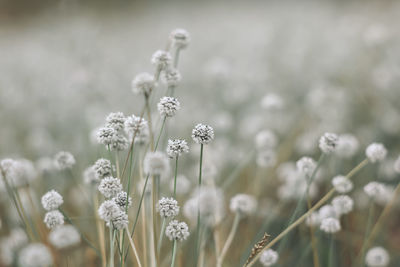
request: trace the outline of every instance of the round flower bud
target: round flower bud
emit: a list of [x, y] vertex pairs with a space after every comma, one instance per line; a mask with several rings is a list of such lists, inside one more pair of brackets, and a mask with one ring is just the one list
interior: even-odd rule
[[132, 91], [136, 94], [141, 94], [141, 93], [146, 95], [150, 93], [152, 89], [155, 85], [154, 76], [148, 73], [138, 73], [140, 74], [136, 75], [132, 82]]
[[163, 177], [169, 173], [169, 164], [167, 156], [164, 153], [160, 152], [150, 152], [146, 154], [143, 165], [144, 165], [144, 170], [145, 174], [150, 175], [159, 176]]
[[317, 165], [315, 161], [312, 158], [308, 157], [303, 157], [296, 162], [296, 166], [299, 172], [309, 177], [311, 176], [315, 169]]
[[173, 30], [170, 35], [170, 37], [172, 41], [174, 46], [180, 49], [183, 49], [187, 47], [190, 42], [190, 36], [188, 32], [186, 30], [177, 28], [179, 29], [177, 29]]
[[172, 58], [169, 52], [168, 52], [161, 50], [157, 50], [152, 56], [151, 61], [153, 65], [154, 65], [161, 70], [163, 70], [165, 69], [171, 64]]
[[135, 133], [137, 137], [140, 133], [148, 129], [147, 121], [144, 119], [140, 117], [134, 116], [136, 115], [132, 115], [127, 117], [124, 124], [125, 126], [125, 131], [132, 139], [132, 137]]
[[102, 179], [104, 178], [112, 175], [112, 166], [110, 160], [102, 158], [101, 158], [97, 160], [93, 166], [93, 168], [95, 172], [97, 178]]
[[94, 166], [89, 166], [91, 167], [86, 168], [83, 173], [83, 179], [85, 184], [94, 185], [99, 185], [97, 184], [101, 181], [100, 180], [97, 175], [96, 171], [94, 170]]
[[187, 224], [184, 222], [179, 222], [176, 220], [172, 220], [166, 228], [165, 234], [171, 241], [175, 240], [177, 241], [181, 241], [186, 240], [189, 235], [189, 232]]
[[332, 180], [332, 184], [337, 192], [342, 193], [346, 193], [350, 192], [353, 188], [353, 184], [346, 176], [338, 175], [339, 176], [335, 176]]
[[110, 145], [113, 141], [113, 139], [116, 134], [116, 132], [114, 128], [106, 127], [102, 127], [97, 130], [96, 135], [98, 143], [102, 144], [106, 146]]
[[122, 135], [118, 133], [116, 133], [113, 137], [110, 146], [111, 150], [118, 151], [122, 151], [127, 149], [129, 145], [128, 140]]
[[52, 256], [50, 251], [46, 246], [41, 243], [31, 243], [20, 251], [18, 256], [18, 260], [19, 266], [30, 267], [46, 267], [51, 266], [53, 265], [53, 261]]
[[170, 67], [166, 69], [164, 73], [165, 81], [168, 87], [177, 87], [182, 79], [179, 70], [175, 68]]
[[174, 217], [178, 215], [180, 207], [179, 209], [178, 202], [175, 200], [176, 199], [163, 197], [163, 198], [160, 199], [156, 207], [157, 211], [159, 212], [161, 217], [166, 218]]
[[353, 209], [354, 205], [354, 202], [352, 198], [346, 195], [340, 195], [333, 198], [332, 203], [332, 205], [337, 215], [338, 213], [339, 217], [341, 215], [350, 213]]
[[124, 126], [125, 118], [124, 114], [121, 112], [116, 112], [114, 113], [110, 113], [106, 118], [106, 122], [105, 126], [108, 127], [115, 129], [117, 131], [121, 130]]
[[271, 266], [277, 263], [279, 256], [277, 252], [271, 249], [266, 249], [268, 250], [263, 251], [261, 255], [259, 260], [262, 265], [268, 267], [266, 266]]
[[72, 167], [76, 162], [74, 157], [71, 153], [63, 151], [59, 151], [55, 156], [55, 167], [60, 170], [68, 169]]
[[192, 138], [196, 143], [201, 144], [207, 144], [211, 142], [214, 138], [214, 131], [212, 127], [208, 125], [202, 124], [197, 124], [192, 131]]
[[59, 206], [63, 204], [63, 198], [57, 191], [53, 190], [51, 190], [42, 196], [41, 201], [43, 208], [48, 211], [55, 210], [59, 208]]
[[64, 225], [57, 227], [50, 232], [49, 236], [49, 240], [52, 245], [58, 249], [63, 249], [72, 247], [77, 245], [81, 242], [81, 238], [79, 233], [78, 231], [74, 226], [70, 225]]
[[338, 144], [336, 149], [335, 152], [339, 157], [346, 158], [350, 158], [354, 156], [358, 150], [359, 146], [359, 142], [356, 137], [350, 134], [344, 134], [339, 136]]
[[255, 213], [257, 206], [257, 201], [253, 196], [246, 194], [238, 194], [231, 198], [230, 203], [230, 210], [235, 213], [238, 213], [242, 216], [249, 216]]
[[118, 212], [114, 214], [114, 216], [111, 221], [109, 221], [105, 224], [109, 227], [113, 227], [115, 229], [119, 230], [123, 229], [128, 226], [129, 223], [128, 216], [125, 212], [126, 211], [119, 210]]
[[381, 161], [386, 157], [387, 153], [387, 151], [383, 144], [377, 143], [371, 143], [367, 148], [365, 153], [370, 162], [374, 163], [377, 162]]
[[112, 177], [107, 177], [103, 179], [102, 179], [99, 186], [98, 187], [99, 192], [106, 198], [111, 198], [115, 196], [121, 191], [122, 191], [122, 186], [120, 182], [120, 179]]
[[374, 247], [370, 249], [369, 249], [366, 255], [365, 260], [367, 266], [370, 267], [385, 267], [389, 265], [390, 259], [388, 252], [382, 247]]
[[126, 207], [130, 207], [132, 204], [132, 199], [130, 196], [128, 199], [127, 194], [127, 192], [122, 191], [118, 193], [117, 194], [112, 200], [122, 209], [125, 210]]
[[318, 211], [320, 221], [321, 220], [323, 219], [332, 217], [335, 218], [337, 217], [337, 214], [333, 206], [329, 204], [325, 204], [327, 205], [323, 205]]
[[158, 110], [161, 116], [172, 117], [175, 115], [178, 110], [180, 110], [180, 105], [179, 101], [175, 98], [167, 96], [163, 96], [165, 97], [162, 97], [157, 105]]
[[330, 218], [326, 218], [321, 221], [320, 229], [325, 232], [328, 233], [335, 233], [341, 230], [341, 228], [339, 220], [335, 218], [329, 217]]
[[183, 153], [187, 153], [189, 152], [189, 148], [187, 143], [185, 140], [181, 139], [175, 139], [173, 140], [169, 139], [168, 142], [167, 148], [166, 150], [167, 154], [170, 158], [174, 158], [179, 156]]
[[61, 212], [57, 210], [53, 210], [46, 213], [44, 218], [44, 222], [49, 229], [51, 229], [57, 226], [64, 224], [64, 217]]
[[326, 133], [320, 138], [319, 143], [319, 147], [323, 153], [328, 154], [332, 153], [336, 148], [338, 144], [339, 139], [337, 135], [333, 133]]
[[98, 210], [99, 217], [105, 221], [107, 222], [110, 221], [118, 215], [121, 210], [120, 208], [114, 201], [110, 200], [105, 200], [100, 206]]
[[385, 190], [385, 186], [381, 183], [377, 182], [371, 182], [367, 184], [363, 187], [364, 191], [369, 197], [377, 199], [384, 198], [382, 197], [386, 194], [387, 190]]

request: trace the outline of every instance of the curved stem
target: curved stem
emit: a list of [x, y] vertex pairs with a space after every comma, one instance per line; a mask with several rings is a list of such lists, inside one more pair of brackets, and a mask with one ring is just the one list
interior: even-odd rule
[[130, 235], [128, 227], [126, 225], [125, 229], [127, 233], [128, 237], [133, 253], [134, 254], [139, 267], [142, 267], [141, 262], [139, 257], [134, 243]]
[[232, 227], [230, 232], [226, 241], [219, 257], [217, 260], [217, 267], [221, 267], [226, 254], [232, 242], [237, 231], [240, 220], [240, 214], [238, 213], [236, 213]]

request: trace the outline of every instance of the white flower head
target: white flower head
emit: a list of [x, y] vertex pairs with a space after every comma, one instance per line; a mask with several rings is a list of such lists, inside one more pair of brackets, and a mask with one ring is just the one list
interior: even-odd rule
[[106, 198], [111, 198], [115, 197], [118, 193], [122, 191], [122, 186], [120, 182], [120, 179], [116, 178], [109, 176], [111, 177], [107, 177], [101, 180], [100, 184], [98, 187], [99, 192]]
[[115, 129], [117, 131], [121, 130], [124, 126], [125, 118], [124, 114], [121, 112], [113, 112], [115, 113], [110, 113], [106, 118], [106, 122], [105, 126], [108, 127]]
[[171, 62], [172, 62], [172, 58], [169, 52], [161, 50], [157, 50], [152, 56], [151, 61], [151, 63], [161, 70], [163, 70], [170, 66]]
[[174, 158], [179, 156], [184, 153], [188, 153], [189, 151], [189, 147], [186, 141], [182, 139], [175, 139], [173, 140], [169, 139], [168, 142], [167, 148], [166, 150], [167, 154], [170, 158]]
[[176, 220], [172, 220], [166, 228], [165, 233], [168, 238], [172, 241], [174, 240], [179, 241], [181, 241], [186, 240], [189, 235], [189, 231], [188, 226], [185, 222], [179, 222]]
[[333, 133], [326, 133], [320, 138], [319, 143], [319, 147], [323, 153], [328, 154], [334, 152], [337, 147], [339, 139], [337, 135]]
[[121, 210], [119, 206], [112, 200], [105, 200], [100, 206], [98, 210], [99, 217], [105, 221], [107, 222], [112, 220], [118, 215]]
[[116, 133], [113, 137], [111, 141], [110, 148], [111, 150], [118, 151], [122, 151], [127, 149], [129, 145], [129, 143], [125, 136], [122, 135], [118, 133]]
[[164, 75], [165, 81], [168, 87], [177, 87], [182, 79], [181, 75], [178, 69], [171, 67], [170, 67], [165, 70]]
[[92, 185], [99, 185], [97, 184], [101, 181], [100, 180], [97, 175], [95, 169], [94, 171], [94, 166], [90, 166], [86, 168], [83, 173], [83, 179], [85, 184]]
[[19, 266], [30, 267], [48, 267], [52, 265], [53, 265], [53, 261], [52, 256], [50, 251], [44, 244], [40, 243], [31, 243], [20, 251], [18, 256], [18, 260]]
[[132, 138], [135, 133], [137, 137], [139, 135], [142, 133], [142, 132], [148, 130], [148, 125], [147, 121], [143, 118], [133, 115], [127, 117], [124, 124], [125, 128], [125, 132]]
[[277, 252], [271, 249], [266, 249], [268, 250], [263, 251], [260, 257], [260, 260], [259, 260], [262, 265], [268, 267], [266, 266], [271, 266], [277, 263], [279, 256]]
[[346, 195], [339, 195], [332, 199], [332, 205], [336, 213], [336, 214], [341, 215], [350, 213], [353, 209], [354, 205], [354, 202], [352, 198]]
[[357, 152], [359, 148], [359, 143], [358, 139], [354, 136], [350, 134], [344, 134], [339, 136], [338, 144], [336, 149], [335, 152], [339, 157], [346, 158], [350, 158], [354, 156]]
[[176, 113], [179, 109], [180, 111], [180, 103], [176, 98], [167, 96], [163, 96], [165, 97], [162, 97], [157, 105], [158, 110], [161, 116], [171, 117], [175, 116]]
[[338, 215], [335, 210], [333, 206], [329, 204], [325, 204], [327, 205], [323, 205], [318, 211], [319, 216], [320, 220], [322, 220], [326, 218], [337, 218]]
[[48, 211], [55, 210], [59, 208], [63, 203], [63, 198], [57, 191], [53, 190], [51, 190], [42, 196], [41, 201], [43, 208]]
[[341, 230], [341, 226], [339, 220], [335, 218], [331, 217], [323, 219], [322, 219], [320, 227], [321, 230], [327, 233], [331, 233], [332, 234], [337, 232]]
[[276, 147], [278, 141], [276, 136], [272, 131], [268, 130], [263, 130], [257, 134], [255, 138], [255, 142], [256, 148], [260, 150], [271, 149]]
[[299, 172], [309, 177], [311, 176], [315, 169], [317, 165], [314, 159], [313, 159], [309, 157], [302, 157], [296, 162], [296, 166]]
[[155, 84], [154, 76], [148, 73], [144, 72], [145, 73], [140, 73], [137, 75], [135, 77], [132, 82], [132, 91], [136, 94], [143, 94], [148, 95], [151, 91], [154, 88]]
[[170, 37], [172, 41], [174, 46], [180, 49], [183, 49], [187, 47], [190, 42], [190, 36], [188, 32], [184, 29], [182, 29], [178, 28], [178, 29], [173, 30], [170, 35]]
[[58, 249], [63, 249], [72, 247], [77, 245], [81, 242], [81, 238], [79, 233], [78, 231], [74, 226], [70, 225], [62, 225], [58, 227], [57, 227], [50, 232], [49, 236], [49, 240], [52, 245]]
[[384, 160], [387, 154], [387, 151], [383, 144], [379, 143], [371, 143], [366, 149], [365, 153], [370, 162], [374, 163], [377, 162]]
[[365, 260], [366, 263], [368, 267], [384, 267], [388, 266], [390, 261], [390, 257], [387, 251], [382, 247], [374, 247], [370, 249], [369, 249], [366, 255]]
[[257, 206], [257, 200], [253, 196], [246, 194], [238, 194], [231, 198], [230, 203], [230, 210], [235, 213], [239, 213], [242, 216], [249, 216], [255, 213]]
[[364, 191], [370, 198], [378, 199], [383, 198], [383, 197], [387, 191], [384, 184], [377, 182], [371, 182], [367, 184], [363, 187]]
[[97, 160], [93, 166], [93, 170], [95, 171], [95, 174], [98, 179], [102, 179], [104, 178], [112, 175], [112, 165], [110, 161], [110, 160], [102, 158], [101, 158]]
[[60, 211], [56, 210], [53, 210], [46, 213], [44, 218], [44, 222], [49, 229], [55, 228], [56, 226], [63, 225], [64, 223], [64, 217], [62, 213]]
[[197, 124], [192, 131], [192, 138], [196, 143], [201, 144], [207, 144], [211, 142], [214, 138], [214, 131], [212, 127], [208, 125], [203, 124], [199, 123], [201, 124]]
[[132, 198], [127, 196], [127, 192], [123, 191], [117, 193], [115, 197], [112, 198], [112, 199], [121, 209], [125, 210], [126, 207], [130, 207], [132, 204]]
[[352, 181], [345, 176], [341, 175], [337, 175], [339, 176], [335, 176], [332, 180], [332, 184], [337, 192], [342, 193], [347, 193], [349, 192], [353, 189], [353, 185]]
[[317, 226], [319, 225], [321, 221], [319, 216], [319, 212], [315, 212], [315, 211], [313, 212], [307, 217], [305, 223], [307, 224], [305, 225], [312, 226]]
[[119, 210], [119, 211], [115, 213], [112, 219], [106, 223], [107, 226], [119, 230], [123, 229], [128, 226], [129, 223], [128, 216], [125, 211]]
[[103, 128], [99, 128], [96, 133], [97, 141], [97, 142], [106, 146], [108, 146], [112, 144], [114, 137], [116, 134], [117, 133], [115, 129], [110, 127], [101, 127]]
[[74, 156], [69, 152], [63, 151], [61, 151], [57, 153], [54, 158], [55, 162], [55, 167], [60, 170], [69, 169], [76, 163]]
[[271, 111], [281, 110], [284, 106], [284, 101], [281, 96], [278, 95], [274, 93], [269, 93], [263, 97], [261, 101], [261, 107], [266, 110]]
[[177, 216], [179, 213], [179, 209], [178, 202], [175, 200], [176, 199], [163, 197], [159, 200], [157, 205], [156, 208], [158, 212], [159, 212], [161, 217], [166, 218], [171, 218]]
[[157, 176], [164, 177], [169, 173], [169, 163], [168, 158], [164, 153], [160, 152], [156, 151], [158, 152], [150, 152], [146, 154], [143, 165], [144, 165], [144, 172], [148, 175], [153, 175]]

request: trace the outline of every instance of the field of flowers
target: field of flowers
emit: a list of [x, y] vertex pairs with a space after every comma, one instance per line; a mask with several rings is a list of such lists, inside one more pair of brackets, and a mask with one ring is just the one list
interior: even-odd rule
[[223, 267], [232, 266], [395, 267], [400, 266], [400, 17], [400, 4], [395, 1], [331, 1], [232, 2], [180, 3], [123, 3], [94, 6], [65, 1], [34, 13], [0, 19], [0, 266], [40, 267], [53, 266], [89, 266], [113, 267], [132, 266]]

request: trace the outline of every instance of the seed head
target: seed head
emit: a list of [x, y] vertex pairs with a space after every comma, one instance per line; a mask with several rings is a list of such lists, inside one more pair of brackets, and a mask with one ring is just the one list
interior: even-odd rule
[[171, 218], [177, 216], [179, 213], [179, 209], [178, 202], [175, 200], [176, 199], [163, 197], [163, 198], [160, 199], [156, 207], [157, 211], [159, 212], [161, 217], [166, 218]]
[[161, 116], [171, 117], [175, 116], [176, 113], [179, 109], [180, 111], [180, 105], [179, 101], [175, 98], [167, 96], [165, 96], [161, 98], [157, 106], [159, 112]]
[[136, 132], [136, 136], [140, 135], [142, 132], [148, 130], [148, 124], [146, 120], [140, 117], [134, 116], [136, 115], [130, 115], [132, 116], [128, 116], [125, 121], [125, 131], [132, 139], [132, 137]]
[[208, 125], [203, 124], [199, 123], [201, 124], [197, 124], [192, 131], [192, 138], [196, 143], [201, 144], [207, 144], [211, 142], [214, 138], [214, 131], [212, 127]]
[[317, 165], [315, 161], [312, 158], [308, 157], [303, 157], [297, 161], [296, 164], [298, 171], [303, 174], [309, 177], [311, 176], [315, 169]]
[[135, 77], [132, 82], [132, 91], [136, 94], [143, 94], [148, 95], [154, 87], [155, 85], [154, 76], [148, 73], [144, 72], [145, 73], [140, 73], [137, 75]]
[[159, 70], [163, 70], [170, 66], [172, 59], [170, 53], [162, 50], [157, 50], [152, 56], [151, 60], [152, 64], [156, 66]]
[[120, 179], [116, 178], [109, 176], [111, 177], [107, 177], [101, 180], [100, 184], [98, 187], [98, 189], [102, 195], [106, 198], [112, 198], [116, 196], [122, 189], [122, 186], [120, 182]]
[[255, 213], [257, 206], [257, 201], [253, 196], [246, 194], [238, 194], [231, 198], [230, 203], [230, 210], [235, 213], [239, 213], [242, 216], [249, 216]]
[[319, 143], [319, 147], [323, 153], [328, 154], [334, 152], [337, 147], [339, 139], [337, 135], [333, 133], [326, 133], [320, 138]]
[[169, 164], [167, 156], [164, 153], [160, 152], [150, 152], [146, 154], [144, 161], [144, 172], [148, 175], [153, 175], [163, 177], [169, 173]]
[[49, 240], [52, 245], [58, 249], [63, 249], [72, 247], [77, 245], [81, 242], [81, 238], [79, 233], [78, 231], [74, 226], [70, 225], [62, 225], [58, 227], [57, 227], [50, 232], [49, 236]]
[[353, 209], [354, 205], [354, 202], [352, 198], [346, 195], [340, 195], [333, 198], [332, 203], [332, 205], [337, 215], [338, 213], [339, 217], [341, 215], [350, 213]]
[[332, 184], [337, 192], [342, 193], [346, 193], [350, 192], [353, 188], [353, 184], [346, 176], [338, 175], [339, 176], [335, 176], [332, 180]]
[[102, 179], [104, 178], [112, 175], [112, 166], [110, 160], [102, 158], [101, 158], [97, 160], [93, 166], [93, 170], [95, 171], [95, 174], [98, 179]]
[[111, 221], [109, 221], [105, 224], [109, 227], [113, 227], [115, 229], [120, 230], [125, 228], [129, 224], [128, 215], [124, 212], [126, 211], [119, 210], [114, 216]]
[[268, 250], [263, 251], [260, 257], [260, 263], [264, 266], [271, 266], [275, 264], [278, 260], [279, 256], [277, 252], [271, 249], [266, 249]]
[[180, 73], [178, 69], [171, 67], [170, 67], [166, 69], [164, 73], [165, 81], [168, 87], [177, 87], [179, 84], [182, 78]]
[[52, 256], [50, 251], [44, 244], [40, 243], [31, 243], [20, 251], [18, 256], [18, 260], [19, 266], [30, 267], [47, 267], [53, 265], [53, 261]]
[[180, 49], [183, 49], [187, 47], [190, 42], [190, 36], [188, 32], [186, 30], [177, 28], [179, 29], [177, 29], [173, 30], [170, 35], [170, 37], [172, 41], [174, 46]]
[[344, 134], [339, 136], [338, 144], [336, 149], [335, 152], [339, 157], [346, 158], [350, 158], [354, 156], [358, 150], [359, 146], [359, 142], [356, 137], [350, 134]]
[[57, 191], [53, 190], [51, 190], [42, 196], [41, 201], [43, 208], [48, 211], [55, 210], [59, 208], [59, 206], [63, 204], [63, 198]]
[[387, 154], [387, 151], [383, 144], [379, 143], [371, 143], [367, 148], [365, 153], [370, 162], [374, 163], [377, 162], [384, 160]]
[[188, 225], [184, 222], [179, 222], [176, 220], [172, 220], [167, 227], [165, 233], [168, 238], [172, 241], [174, 240], [179, 241], [181, 241], [186, 240], [189, 235]]
[[44, 218], [44, 222], [49, 229], [55, 228], [57, 226], [64, 224], [64, 217], [61, 212], [57, 210], [53, 210], [46, 213]]
[[330, 218], [326, 218], [321, 221], [320, 229], [325, 232], [328, 233], [335, 233], [341, 230], [341, 226], [339, 220], [335, 218], [329, 217]]
[[99, 185], [97, 184], [101, 181], [100, 180], [97, 175], [96, 171], [94, 170], [94, 166], [90, 166], [84, 170], [83, 175], [83, 179], [85, 184], [92, 185]]
[[384, 267], [388, 266], [390, 261], [390, 257], [387, 251], [382, 247], [374, 247], [370, 249], [369, 249], [366, 255], [365, 260], [366, 263], [368, 267]]
[[121, 112], [116, 112], [114, 113], [110, 113], [106, 118], [106, 122], [105, 126], [108, 127], [115, 129], [117, 131], [121, 130], [124, 126], [125, 118], [124, 114]]
[[123, 210], [125, 210], [126, 207], [130, 207], [132, 204], [132, 198], [127, 196], [127, 192], [123, 191], [122, 191], [118, 193], [117, 194], [112, 200]]
[[112, 200], [105, 200], [100, 206], [98, 210], [99, 217], [105, 221], [108, 222], [112, 220], [118, 215], [121, 210], [119, 206]]
[[188, 153], [189, 152], [189, 148], [187, 143], [185, 140], [181, 139], [175, 139], [173, 140], [169, 139], [168, 142], [167, 148], [166, 150], [167, 154], [170, 158], [174, 158], [179, 156], [184, 153]]
[[98, 143], [108, 146], [112, 144], [114, 137], [116, 134], [116, 132], [114, 128], [108, 127], [102, 127], [97, 130], [96, 135]]
[[60, 170], [69, 169], [76, 163], [74, 156], [69, 152], [63, 151], [59, 151], [55, 156], [55, 167]]

